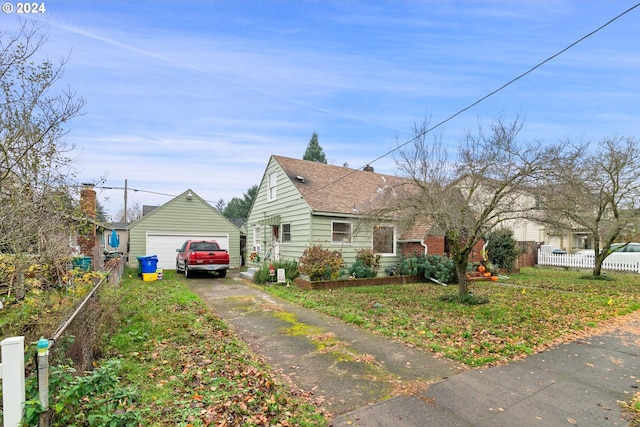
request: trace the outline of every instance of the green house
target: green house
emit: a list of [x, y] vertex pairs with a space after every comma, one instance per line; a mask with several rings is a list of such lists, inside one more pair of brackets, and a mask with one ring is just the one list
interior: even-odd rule
[[362, 170], [272, 155], [268, 163], [247, 221], [247, 248], [249, 265], [278, 260], [297, 260], [308, 246], [320, 245], [324, 248], [341, 251], [347, 267], [354, 264], [357, 250], [368, 248], [381, 256], [380, 274], [384, 273], [384, 267], [398, 263], [402, 253], [402, 243], [397, 226], [390, 222], [377, 223], [365, 220], [361, 212], [365, 212], [379, 193], [402, 180], [398, 177], [376, 173], [369, 167]]
[[154, 255], [158, 256], [158, 268], [175, 270], [176, 262], [176, 249], [180, 248], [185, 241], [191, 239], [216, 240], [222, 248], [229, 251], [231, 265], [239, 267], [241, 263], [240, 248], [241, 230], [226, 218], [217, 210], [191, 190], [188, 190], [163, 205], [156, 208], [128, 226], [129, 240], [129, 264], [137, 267], [137, 257]]

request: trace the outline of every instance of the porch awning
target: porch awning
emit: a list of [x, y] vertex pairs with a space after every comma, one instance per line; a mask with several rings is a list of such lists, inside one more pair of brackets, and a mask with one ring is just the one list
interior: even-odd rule
[[271, 216], [259, 221], [260, 225], [280, 225], [281, 221], [281, 216], [279, 215], [273, 215], [275, 216]]

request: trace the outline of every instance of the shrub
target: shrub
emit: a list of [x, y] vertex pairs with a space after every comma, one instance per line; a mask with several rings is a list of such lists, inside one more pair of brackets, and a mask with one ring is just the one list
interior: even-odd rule
[[375, 255], [372, 249], [359, 249], [356, 254], [356, 261], [349, 270], [349, 274], [353, 277], [359, 278], [376, 277], [379, 269], [380, 261], [380, 255]]
[[350, 267], [349, 272], [350, 276], [356, 278], [361, 278], [376, 277], [378, 273], [371, 268], [364, 265], [362, 260], [356, 258], [356, 262]]
[[432, 277], [444, 283], [449, 283], [455, 276], [455, 263], [449, 258], [445, 256], [435, 255], [431, 255], [426, 258], [424, 277], [427, 278]]
[[395, 276], [401, 274], [400, 271], [400, 266], [399, 264], [395, 264], [385, 267], [385, 269], [384, 269], [388, 276]]
[[407, 257], [402, 259], [399, 266], [399, 271], [401, 275], [421, 275], [425, 270], [425, 265], [427, 261], [425, 256], [414, 256], [412, 257]]
[[307, 275], [311, 281], [324, 280], [336, 280], [340, 277], [344, 263], [341, 252], [322, 248], [322, 245], [315, 245], [306, 248], [299, 260], [298, 272]]
[[515, 266], [515, 262], [519, 255], [517, 244], [513, 236], [513, 232], [508, 229], [499, 229], [491, 232], [485, 236], [487, 254], [488, 260], [497, 267], [510, 270]]
[[[96, 426], [113, 426], [134, 427], [140, 425], [140, 412], [136, 408], [138, 393], [133, 387], [122, 387], [119, 377], [122, 371], [121, 360], [111, 358], [84, 376], [72, 375], [76, 371], [68, 366], [52, 366], [49, 386], [50, 396], [50, 408], [53, 425]], [[25, 387], [28, 399], [25, 403], [24, 425], [37, 426], [39, 421], [39, 415], [43, 410], [38, 399], [38, 383], [36, 375], [28, 377]]]
[[[295, 279], [298, 275], [298, 263], [294, 261], [279, 260], [272, 263], [277, 275], [277, 270], [281, 268], [285, 269], [285, 274], [286, 280], [291, 281]], [[260, 269], [256, 271], [253, 277], [253, 282], [259, 284], [264, 284], [268, 282], [273, 282], [276, 278], [270, 275], [270, 264], [264, 263]]]
[[425, 277], [427, 279], [434, 278], [444, 283], [449, 283], [455, 276], [455, 265], [453, 261], [445, 256], [435, 255], [407, 257], [401, 260], [399, 267], [399, 272], [403, 275], [416, 275]]

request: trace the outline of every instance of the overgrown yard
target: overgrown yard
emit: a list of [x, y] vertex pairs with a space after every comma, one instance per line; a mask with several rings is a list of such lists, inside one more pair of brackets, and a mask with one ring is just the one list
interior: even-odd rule
[[[103, 358], [97, 362], [95, 370], [83, 376], [72, 375], [73, 367], [58, 365], [52, 357], [50, 385], [50, 407], [52, 411], [52, 426], [172, 426], [191, 427], [212, 425], [245, 426], [323, 426], [327, 424], [325, 416], [299, 394], [282, 382], [259, 357], [250, 350], [204, 302], [200, 300], [174, 272], [166, 272], [163, 281], [143, 282], [133, 270], [127, 269], [119, 286], [100, 291], [100, 303], [103, 314], [100, 332]], [[36, 299], [41, 299], [43, 312], [49, 313], [47, 305], [52, 299], [40, 294], [2, 311], [3, 316], [27, 322], [21, 325], [17, 321], [12, 334], [28, 329], [33, 314], [30, 308]], [[39, 410], [35, 374], [27, 382], [26, 425], [38, 425]], [[25, 309], [26, 315], [16, 316]], [[34, 347], [28, 350], [33, 355]]]
[[112, 296], [120, 308], [117, 317], [122, 322], [110, 339], [107, 348], [108, 355], [122, 359], [123, 371], [122, 386], [132, 385], [140, 395], [135, 408], [143, 418], [140, 425], [170, 426], [239, 425], [307, 425], [319, 426], [326, 425], [326, 420], [316, 409], [277, 380], [266, 364], [260, 361], [236, 335], [172, 272], [167, 272], [163, 281], [143, 282], [134, 275], [125, 276], [119, 290]]
[[610, 274], [608, 280], [594, 280], [587, 277], [589, 273], [526, 268], [521, 273], [497, 282], [477, 282], [469, 286], [475, 296], [488, 296], [489, 304], [469, 305], [447, 301], [442, 295], [454, 295], [459, 291], [455, 285], [447, 287], [425, 283], [405, 285], [372, 286], [316, 291], [302, 290], [296, 287], [274, 286], [266, 288], [271, 292], [286, 299], [376, 332], [424, 348], [429, 349], [473, 367], [492, 365], [525, 356], [560, 341], [588, 331], [606, 320], [640, 309], [640, 276], [629, 274]]

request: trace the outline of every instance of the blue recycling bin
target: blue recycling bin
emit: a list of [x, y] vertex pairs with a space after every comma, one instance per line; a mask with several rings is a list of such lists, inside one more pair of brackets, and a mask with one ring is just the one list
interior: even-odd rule
[[139, 263], [138, 274], [140, 275], [144, 273], [156, 273], [157, 269], [158, 258], [157, 255], [152, 255], [150, 256], [138, 256], [137, 258]]

